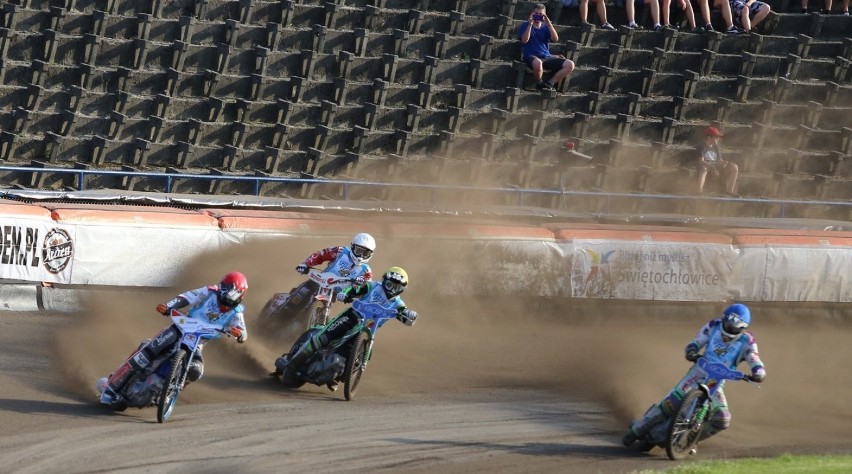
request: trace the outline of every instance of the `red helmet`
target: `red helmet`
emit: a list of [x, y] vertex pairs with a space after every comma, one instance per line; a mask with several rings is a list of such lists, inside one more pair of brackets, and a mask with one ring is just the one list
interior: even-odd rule
[[218, 287], [218, 294], [220, 303], [230, 307], [235, 307], [241, 302], [244, 295], [248, 289], [248, 285], [246, 277], [241, 272], [231, 272], [223, 277]]

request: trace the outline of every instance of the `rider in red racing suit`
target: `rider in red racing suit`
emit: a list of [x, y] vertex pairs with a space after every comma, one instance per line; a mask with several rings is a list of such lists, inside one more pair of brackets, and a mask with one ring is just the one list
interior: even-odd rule
[[[361, 285], [372, 278], [372, 271], [368, 263], [376, 247], [375, 239], [370, 235], [365, 233], [359, 233], [353, 239], [349, 248], [340, 246], [326, 248], [312, 254], [303, 262], [296, 266], [296, 271], [303, 274], [307, 274], [311, 268], [329, 262], [325, 269], [326, 272], [332, 272], [342, 277], [354, 278], [357, 284]], [[285, 304], [285, 310], [295, 315], [306, 309], [311, 302], [313, 296], [318, 290], [318, 284], [308, 279], [293, 291]]]

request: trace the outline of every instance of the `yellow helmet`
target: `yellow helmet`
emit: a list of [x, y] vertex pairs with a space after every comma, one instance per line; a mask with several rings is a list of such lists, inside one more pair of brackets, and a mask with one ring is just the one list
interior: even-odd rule
[[388, 298], [392, 298], [402, 293], [407, 285], [409, 281], [407, 272], [400, 267], [390, 267], [384, 274], [382, 278], [382, 286]]

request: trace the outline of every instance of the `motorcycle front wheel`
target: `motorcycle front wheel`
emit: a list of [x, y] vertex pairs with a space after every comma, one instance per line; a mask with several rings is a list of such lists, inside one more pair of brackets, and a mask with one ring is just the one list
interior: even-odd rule
[[158, 402], [157, 418], [159, 423], [164, 423], [170, 418], [175, 406], [180, 392], [182, 388], [181, 384], [181, 380], [188, 364], [188, 352], [183, 349], [179, 349], [173, 356], [171, 360], [171, 368], [169, 377], [165, 382], [161, 390]]
[[354, 340], [351, 345], [349, 354], [343, 375], [344, 383], [344, 394], [346, 401], [353, 400], [363, 373], [367, 355], [368, 339], [367, 335], [362, 332]]
[[322, 302], [316, 301], [310, 305], [307, 313], [308, 315], [306, 329], [310, 329], [315, 325], [324, 325], [327, 323], [326, 319], [326, 306]]
[[709, 402], [707, 395], [702, 390], [696, 389], [687, 393], [683, 399], [678, 410], [673, 416], [667, 435], [666, 450], [668, 457], [672, 460], [681, 460], [690, 454], [690, 450], [697, 445], [698, 439], [704, 420], [695, 418], [700, 407]]

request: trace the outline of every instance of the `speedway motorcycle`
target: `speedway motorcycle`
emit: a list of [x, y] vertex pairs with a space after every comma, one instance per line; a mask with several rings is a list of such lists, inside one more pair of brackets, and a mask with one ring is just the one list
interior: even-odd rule
[[[672, 460], [680, 460], [694, 453], [698, 443], [700, 434], [705, 424], [709, 422], [712, 409], [711, 397], [721, 386], [723, 381], [727, 380], [752, 381], [747, 374], [737, 370], [732, 370], [720, 363], [707, 361], [703, 356], [696, 361], [700, 378], [695, 387], [686, 393], [672, 415], [652, 426], [645, 436], [638, 438], [637, 442], [639, 451], [648, 451], [655, 447], [659, 447], [666, 450], [667, 456]], [[656, 406], [651, 405], [646, 414]], [[633, 434], [627, 433], [625, 438]]]
[[[384, 307], [380, 304], [354, 300], [351, 307], [361, 316], [358, 324], [339, 340], [318, 351], [298, 367], [288, 365], [280, 375], [281, 383], [290, 388], [298, 388], [307, 383], [332, 386], [340, 381], [344, 384], [344, 395], [346, 400], [353, 400], [364, 371], [371, 356], [377, 330], [388, 320], [396, 318], [397, 314], [396, 310]], [[287, 354], [283, 356], [288, 360], [312, 337], [323, 332], [327, 328], [322, 325], [315, 325], [299, 337]]]
[[[164, 423], [171, 417], [181, 391], [185, 388], [190, 364], [194, 356], [206, 342], [229, 334], [221, 324], [209, 323], [203, 320], [189, 317], [179, 311], [173, 309], [170, 314], [173, 323], [179, 330], [181, 337], [172, 347], [135, 374], [126, 382], [117, 399], [108, 406], [115, 411], [123, 411], [129, 407], [144, 408], [157, 405], [157, 419], [159, 423]], [[141, 343], [122, 365], [119, 370], [144, 347], [146, 342]], [[99, 396], [106, 387], [106, 377], [98, 381], [97, 387]]]
[[325, 272], [311, 267], [307, 276], [312, 281], [319, 287], [306, 311], [306, 322], [295, 313], [299, 310], [289, 296], [296, 292], [296, 288], [289, 293], [275, 293], [262, 309], [256, 323], [261, 332], [265, 334], [279, 334], [283, 336], [290, 334], [297, 334], [316, 325], [327, 325], [331, 307], [335, 297], [338, 292], [351, 286], [357, 281], [353, 278], [344, 277], [331, 272]]

